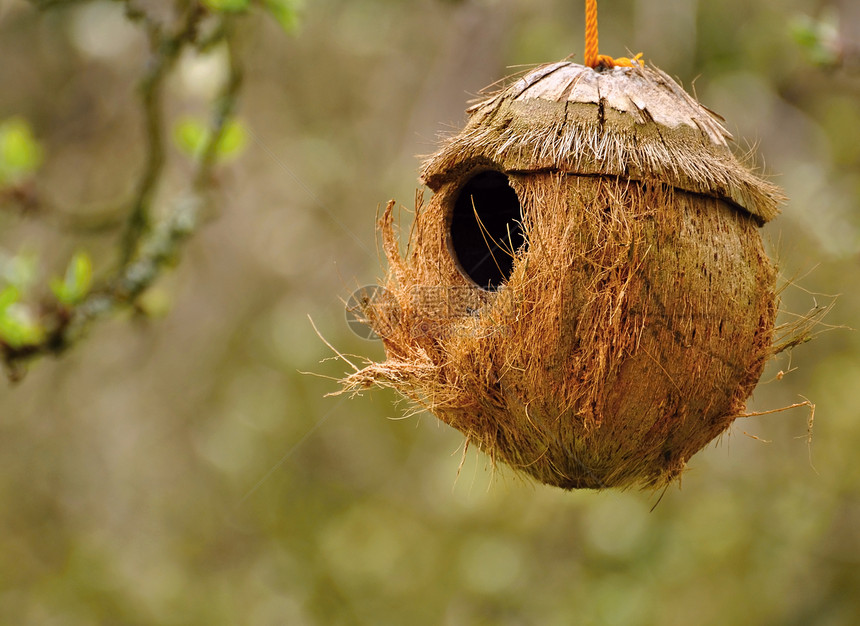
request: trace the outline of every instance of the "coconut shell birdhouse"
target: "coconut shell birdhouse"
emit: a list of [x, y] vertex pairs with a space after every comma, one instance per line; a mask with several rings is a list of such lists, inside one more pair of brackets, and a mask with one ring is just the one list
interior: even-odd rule
[[362, 303], [362, 314], [384, 342], [387, 360], [369, 364], [344, 380], [349, 389], [389, 385], [457, 430], [492, 458], [547, 484], [570, 489], [665, 485], [679, 476], [688, 460], [741, 416], [771, 351], [776, 308], [775, 270], [764, 251], [758, 228], [777, 214], [782, 193], [742, 164], [729, 149], [730, 135], [718, 119], [663, 72], [634, 61], [626, 67], [600, 62], [595, 67], [564, 61], [539, 67], [468, 109], [469, 123], [422, 164], [421, 181], [434, 192], [428, 203], [419, 201], [407, 241], [398, 241], [391, 202], [379, 223], [389, 268], [382, 293]]

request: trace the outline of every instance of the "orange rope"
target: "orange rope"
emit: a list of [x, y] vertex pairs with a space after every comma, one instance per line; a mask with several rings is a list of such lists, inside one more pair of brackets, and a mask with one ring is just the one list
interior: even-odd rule
[[599, 64], [598, 43], [597, 0], [586, 0], [585, 17], [585, 48], [584, 63], [586, 66], [594, 68]]
[[640, 60], [642, 53], [637, 54], [632, 58], [622, 57], [615, 59], [606, 55], [599, 55], [598, 49], [597, 0], [586, 0], [585, 15], [585, 45], [584, 64], [589, 67], [593, 68], [602, 67], [608, 68], [617, 67], [632, 67], [635, 65], [640, 66], [644, 63]]

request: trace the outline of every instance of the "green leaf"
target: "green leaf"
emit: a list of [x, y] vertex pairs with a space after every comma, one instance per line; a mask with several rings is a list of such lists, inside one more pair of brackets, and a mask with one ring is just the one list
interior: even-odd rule
[[838, 16], [834, 13], [826, 13], [819, 19], [815, 19], [809, 16], [801, 14], [796, 15], [790, 20], [789, 27], [790, 33], [797, 44], [804, 49], [810, 61], [821, 66], [831, 66], [838, 63], [840, 54], [839, 47], [839, 39]]
[[789, 27], [792, 36], [796, 43], [805, 48], [811, 48], [818, 45], [819, 40], [817, 24], [812, 18], [806, 15], [796, 15], [790, 20]]
[[20, 291], [15, 285], [9, 285], [0, 291], [0, 315], [10, 306], [20, 301], [21, 296]]
[[224, 129], [220, 138], [217, 149], [218, 155], [223, 158], [238, 156], [244, 148], [247, 142], [247, 133], [244, 124], [238, 120], [233, 119], [229, 122]]
[[79, 252], [74, 255], [67, 268], [65, 275], [62, 280], [55, 278], [50, 281], [50, 287], [58, 301], [63, 304], [69, 306], [75, 305], [85, 298], [89, 291], [92, 284], [92, 263], [90, 257], [84, 252]]
[[247, 10], [250, 4], [250, 0], [204, 0], [204, 5], [211, 10], [217, 12], [225, 12], [234, 13], [243, 12]]
[[0, 123], [0, 184], [9, 183], [14, 183], [34, 172], [41, 164], [43, 160], [43, 149], [34, 137], [30, 125], [25, 119], [18, 117], [12, 117]]
[[16, 302], [0, 309], [0, 340], [14, 348], [20, 348], [24, 346], [37, 344], [44, 340], [45, 331], [34, 318], [29, 308], [22, 304]]
[[186, 118], [177, 123], [174, 129], [174, 140], [177, 146], [184, 152], [190, 156], [197, 158], [201, 151], [209, 134], [209, 130], [203, 123], [196, 119], [192, 118]]
[[[211, 139], [211, 130], [200, 121], [194, 118], [186, 118], [177, 123], [174, 129], [174, 141], [181, 150], [193, 158], [199, 158]], [[237, 120], [231, 120], [224, 129], [216, 148], [216, 153], [221, 159], [232, 158], [239, 155], [247, 143], [247, 132], [243, 123]]]
[[171, 297], [168, 291], [158, 287], [152, 287], [143, 292], [136, 302], [137, 307], [147, 318], [160, 318], [166, 316], [171, 309], [172, 305]]
[[302, 0], [263, 0], [263, 5], [265, 9], [280, 25], [286, 33], [291, 34], [296, 31], [300, 23], [300, 14], [304, 4]]

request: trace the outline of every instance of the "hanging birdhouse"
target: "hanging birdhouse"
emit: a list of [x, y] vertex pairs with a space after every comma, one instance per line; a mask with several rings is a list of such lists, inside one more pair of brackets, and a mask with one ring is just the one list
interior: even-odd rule
[[758, 228], [777, 214], [782, 192], [753, 174], [729, 150], [730, 136], [719, 120], [664, 73], [633, 61], [629, 67], [591, 67], [565, 61], [539, 67], [471, 108], [468, 124], [424, 163], [420, 178], [435, 193], [426, 206], [419, 200], [404, 257], [400, 254], [390, 203], [380, 222], [389, 269], [383, 298], [369, 299], [362, 312], [384, 341], [387, 360], [370, 364], [345, 380], [351, 390], [374, 385], [391, 386], [460, 432], [492, 458], [545, 483], [565, 488], [594, 488], [663, 485], [679, 476], [691, 456], [724, 431], [741, 414], [771, 352], [775, 312], [775, 271], [763, 250]]

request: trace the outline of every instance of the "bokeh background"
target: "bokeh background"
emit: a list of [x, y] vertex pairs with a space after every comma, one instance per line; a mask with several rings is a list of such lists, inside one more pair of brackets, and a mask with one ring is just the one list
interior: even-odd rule
[[[437, 135], [462, 126], [466, 100], [517, 66], [582, 55], [583, 1], [532, 0], [308, 0], [298, 31], [288, 36], [262, 11], [243, 18], [237, 39], [247, 75], [239, 111], [249, 133], [245, 151], [219, 169], [218, 210], [187, 246], [178, 265], [147, 297], [155, 319], [125, 315], [94, 327], [86, 341], [59, 360], [40, 360], [20, 384], [0, 383], [0, 622], [7, 624], [417, 624], [827, 624], [856, 624], [860, 618], [860, 409], [860, 335], [848, 329], [830, 330], [770, 365], [748, 408], [760, 412], [809, 399], [817, 405], [811, 445], [805, 408], [739, 420], [728, 434], [693, 459], [681, 483], [662, 494], [646, 492], [568, 492], [529, 483], [470, 449], [460, 473], [462, 437], [427, 414], [401, 419], [407, 407], [389, 393], [327, 397], [345, 370], [310, 325], [344, 352], [378, 360], [383, 347], [350, 333], [342, 304], [353, 289], [381, 277], [374, 230], [376, 210], [390, 198], [412, 207], [419, 155], [433, 151]], [[833, 64], [827, 41], [860, 42], [860, 5], [853, 0], [620, 0], [600, 3], [601, 52], [618, 56], [641, 51], [727, 119], [741, 153], [756, 146], [763, 166], [792, 198], [781, 216], [762, 231], [781, 268], [784, 310], [798, 314], [841, 294], [826, 322], [837, 327], [855, 325], [860, 311], [860, 76], [856, 60]], [[19, 0], [1, 0], [0, 5], [0, 119], [24, 117], [45, 150], [36, 185], [54, 212], [39, 217], [0, 212], [0, 263], [37, 256], [44, 278], [60, 272], [74, 250], [88, 250], [101, 273], [114, 261], [115, 235], [68, 228], [78, 218], [85, 222], [129, 195], [144, 154], [135, 86], [146, 58], [145, 40], [114, 2], [91, 2], [41, 13]], [[183, 58], [167, 93], [169, 119], [203, 112], [224, 70], [217, 53]], [[189, 175], [188, 158], [172, 147], [165, 198]], [[804, 46], [801, 29], [818, 32], [820, 41]]]

